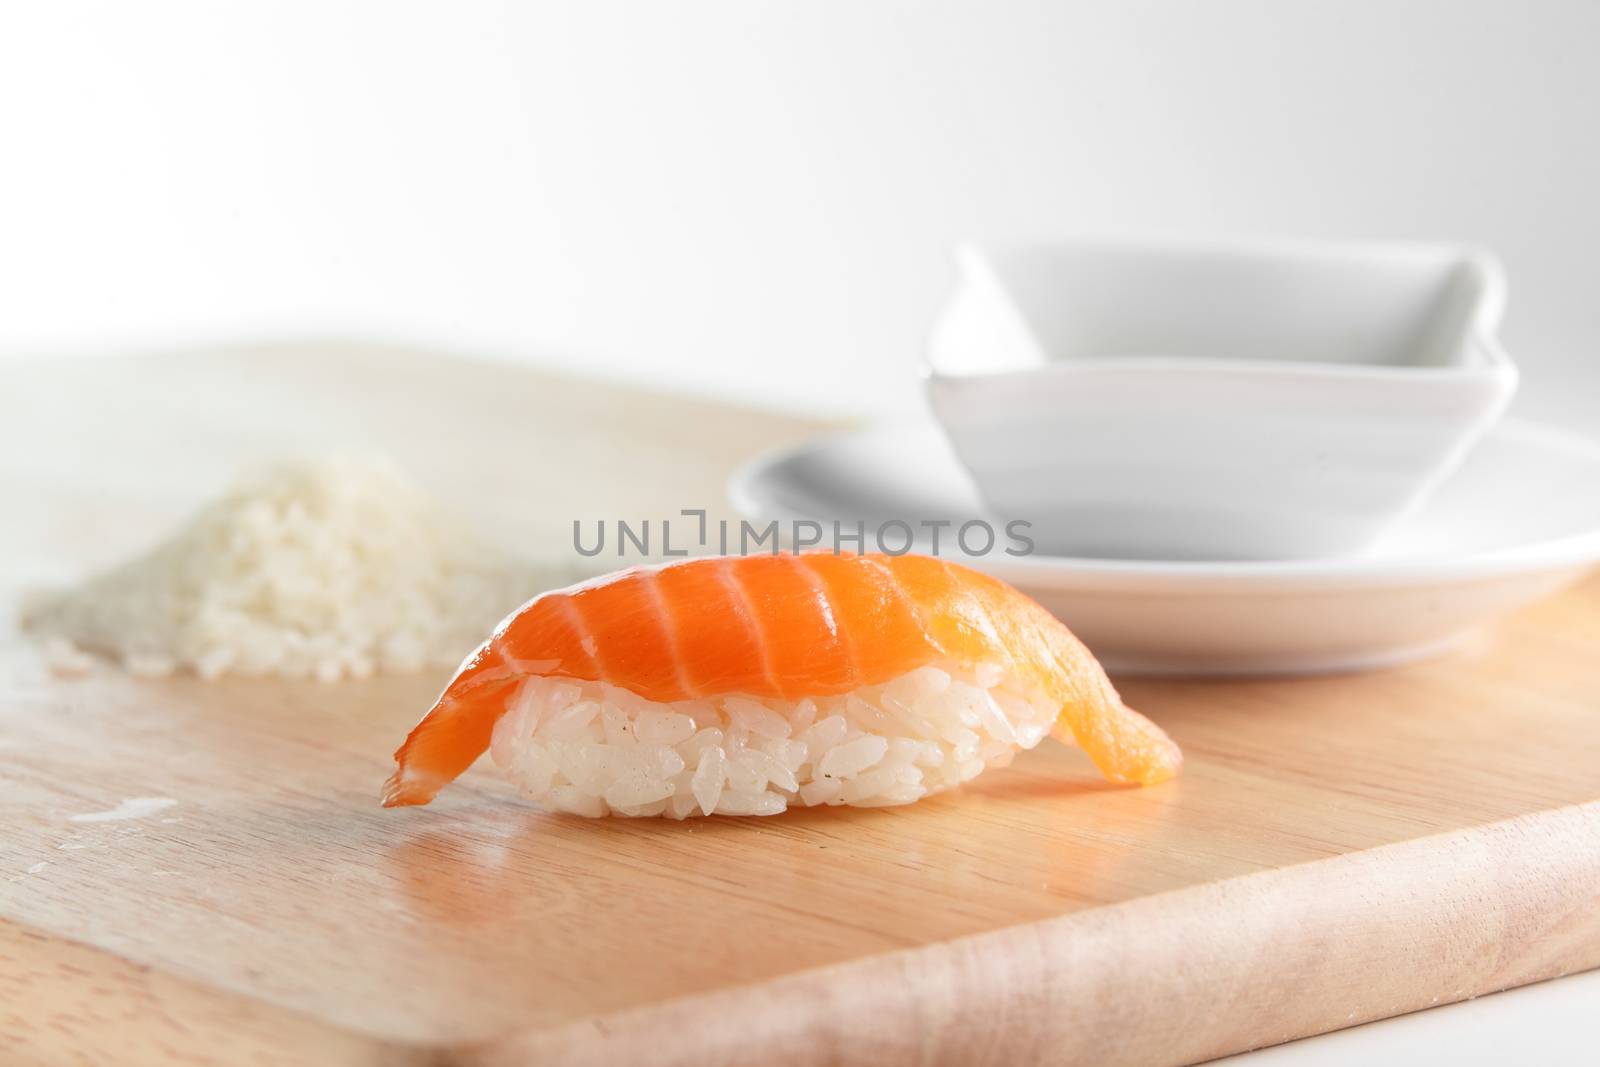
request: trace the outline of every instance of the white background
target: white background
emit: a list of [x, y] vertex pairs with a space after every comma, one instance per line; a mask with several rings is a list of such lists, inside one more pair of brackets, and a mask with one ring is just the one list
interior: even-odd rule
[[802, 409], [863, 412], [912, 406], [921, 338], [950, 281], [948, 248], [958, 237], [1112, 232], [1444, 238], [1483, 242], [1503, 255], [1512, 285], [1504, 342], [1525, 369], [1523, 407], [1600, 427], [1600, 209], [1600, 5], [1592, 2], [949, 2], [391, 3], [14, 3], [0, 9], [0, 356], [142, 348], [265, 337], [330, 336], [407, 340]]

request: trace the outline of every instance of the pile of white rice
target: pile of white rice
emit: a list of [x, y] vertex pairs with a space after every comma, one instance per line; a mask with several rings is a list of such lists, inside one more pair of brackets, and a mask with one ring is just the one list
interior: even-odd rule
[[902, 805], [969, 780], [986, 768], [1008, 765], [1017, 749], [1034, 747], [1049, 731], [1058, 711], [1042, 698], [1006, 684], [999, 670], [928, 667], [915, 670], [881, 686], [866, 687], [846, 695], [779, 703], [740, 695], [660, 705], [608, 684], [539, 677], [527, 678], [515, 691], [493, 734], [491, 756], [528, 798], [544, 808], [585, 816], [773, 815], [792, 805]]
[[487, 547], [386, 462], [341, 460], [286, 464], [237, 485], [155, 549], [73, 589], [37, 597], [24, 612], [24, 626], [45, 639], [50, 665], [60, 673], [78, 673], [91, 665], [85, 650], [111, 656], [137, 675], [160, 676], [187, 669], [207, 679], [231, 672], [253, 676], [314, 677], [326, 681], [455, 664], [500, 618], [541, 588], [541, 576]]

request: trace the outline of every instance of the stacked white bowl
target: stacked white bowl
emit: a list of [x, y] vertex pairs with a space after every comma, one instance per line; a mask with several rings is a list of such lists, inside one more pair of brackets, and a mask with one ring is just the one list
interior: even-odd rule
[[1424, 500], [1504, 411], [1518, 378], [1495, 336], [1504, 305], [1503, 273], [1491, 254], [1449, 245], [1075, 241], [1047, 244], [968, 246], [959, 252], [960, 283], [931, 336], [926, 382], [933, 409], [991, 511], [1000, 519], [1028, 521], [1040, 551], [1064, 556], [1172, 560], [1276, 560], [1325, 558], [1363, 553]]

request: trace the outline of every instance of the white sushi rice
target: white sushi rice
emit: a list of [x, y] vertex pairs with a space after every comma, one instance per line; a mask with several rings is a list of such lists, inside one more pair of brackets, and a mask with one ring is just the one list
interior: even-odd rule
[[110, 656], [136, 677], [161, 677], [185, 669], [209, 679], [228, 673], [317, 678], [326, 681], [457, 664], [462, 648], [470, 647], [503, 615], [555, 577], [513, 561], [481, 542], [395, 468], [382, 461], [344, 459], [286, 464], [237, 485], [148, 553], [73, 588], [37, 597], [24, 611], [24, 625], [41, 638], [48, 664], [59, 674], [83, 673], [92, 667], [85, 649]]
[[515, 689], [492, 735], [491, 758], [531, 801], [546, 809], [590, 817], [629, 816], [773, 815], [793, 806], [844, 805], [871, 807], [907, 804], [970, 780], [988, 767], [1006, 766], [1018, 750], [1035, 746], [1049, 732], [1057, 713], [1044, 698], [1008, 683], [995, 668], [970, 668], [924, 666], [883, 685], [866, 687], [843, 696], [779, 702], [738, 695], [661, 705], [605, 683], [531, 676]]

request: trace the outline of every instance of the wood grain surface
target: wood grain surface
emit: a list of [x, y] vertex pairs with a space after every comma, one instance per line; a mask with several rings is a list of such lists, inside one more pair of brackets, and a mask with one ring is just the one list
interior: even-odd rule
[[[1182, 780], [1147, 790], [1107, 787], [1078, 752], [1048, 743], [960, 792], [901, 809], [796, 811], [774, 819], [584, 821], [536, 814], [481, 767], [427, 808], [383, 811], [375, 800], [395, 744], [442, 684], [442, 676], [387, 677], [361, 683], [133, 681], [105, 667], [82, 679], [50, 678], [30, 644], [7, 631], [0, 656], [0, 1062], [395, 1062], [736, 1064], [764, 1058], [799, 1063], [1185, 1063], [1600, 965], [1600, 582], [1593, 580], [1508, 622], [1488, 643], [1447, 659], [1372, 674], [1271, 681], [1125, 680], [1125, 698], [1170, 729], [1189, 757]], [[396, 350], [302, 345], [11, 370], [0, 398], [0, 476], [10, 511], [0, 535], [5, 593], [125, 554], [156, 536], [245, 463], [289, 451], [359, 446], [393, 454], [433, 490], [532, 555], [561, 558], [573, 517], [658, 515], [718, 501], [722, 478], [750, 452], [815, 432], [812, 424]], [[133, 797], [174, 802], [141, 818], [82, 822]]]

